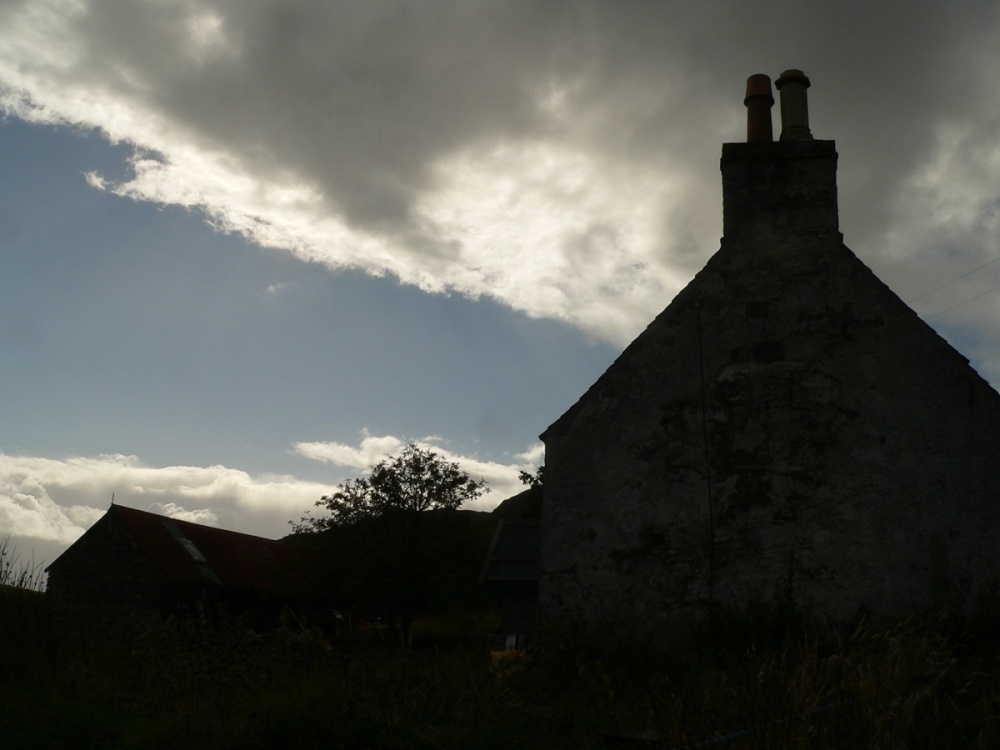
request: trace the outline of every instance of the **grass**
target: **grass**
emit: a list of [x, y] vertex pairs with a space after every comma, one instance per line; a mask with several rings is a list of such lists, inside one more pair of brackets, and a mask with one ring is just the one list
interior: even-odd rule
[[0, 538], [0, 586], [10, 587], [15, 589], [40, 592], [44, 589], [45, 581], [45, 575], [41, 563], [36, 563], [32, 560], [28, 562], [22, 561], [9, 535]]
[[76, 643], [48, 617], [43, 594], [7, 587], [0, 604], [0, 744], [5, 748], [270, 748], [603, 748], [607, 747], [860, 748], [1000, 748], [1000, 687], [996, 644], [940, 624], [904, 623], [888, 629], [860, 629], [836, 644], [803, 637], [781, 645], [707, 648], [669, 659], [638, 659], [624, 652], [611, 659], [591, 652], [585, 639], [571, 628], [543, 628], [536, 651], [502, 676], [492, 672], [482, 644], [497, 618], [489, 612], [462, 612], [419, 622], [411, 649], [385, 644], [370, 633], [321, 638], [277, 637], [262, 643], [235, 627], [209, 635], [174, 622], [155, 627], [137, 642], [97, 649]]

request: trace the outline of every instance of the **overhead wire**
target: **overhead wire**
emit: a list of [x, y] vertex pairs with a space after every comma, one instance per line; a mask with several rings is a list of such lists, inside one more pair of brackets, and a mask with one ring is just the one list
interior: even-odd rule
[[947, 282], [929, 290], [918, 296], [907, 301], [907, 304], [911, 304], [933, 293], [967, 277], [995, 263], [1000, 262], [1000, 256], [978, 267], [973, 269], [966, 273]]
[[[964, 279], [995, 263], [1000, 262], [1000, 257], [997, 257], [963, 274], [927, 291], [920, 295], [907, 301], [908, 306], [928, 296], [933, 293]], [[1000, 284], [976, 295], [928, 316], [921, 316], [925, 320], [931, 319], [962, 306], [979, 298], [1000, 289]]]
[[997, 290], [1000, 289], [1000, 285], [998, 285], [987, 290], [938, 312], [928, 316], [924, 317], [924, 320], [928, 320], [955, 309]]

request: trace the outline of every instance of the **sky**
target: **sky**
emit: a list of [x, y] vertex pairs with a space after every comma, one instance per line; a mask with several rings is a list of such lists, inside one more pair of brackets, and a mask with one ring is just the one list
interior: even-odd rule
[[0, 0], [0, 528], [27, 562], [49, 563], [115, 503], [272, 538], [281, 537], [321, 497], [412, 442], [433, 449], [493, 488], [475, 507], [485, 511], [521, 488], [516, 476], [545, 460], [538, 434], [568, 409], [718, 249], [722, 225], [720, 145], [745, 139], [745, 80], [798, 67], [808, 78], [812, 135], [837, 142], [840, 221], [846, 244], [993, 384], [1000, 385], [1000, 5], [984, 0], [885, 2], [504, 0]]

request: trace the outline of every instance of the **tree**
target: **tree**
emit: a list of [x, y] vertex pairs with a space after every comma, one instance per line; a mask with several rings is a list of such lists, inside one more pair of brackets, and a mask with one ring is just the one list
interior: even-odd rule
[[335, 526], [353, 525], [364, 519], [379, 517], [398, 512], [420, 512], [438, 509], [456, 509], [466, 502], [474, 500], [489, 491], [484, 480], [475, 481], [459, 468], [457, 463], [449, 462], [431, 450], [409, 444], [399, 457], [390, 457], [370, 467], [369, 476], [350, 480], [341, 485], [338, 491], [317, 501], [315, 507], [325, 507], [331, 515], [317, 518], [307, 514], [294, 528], [296, 532], [325, 530]]
[[389, 626], [398, 630], [402, 643], [409, 643], [409, 629], [417, 614], [455, 583], [455, 555], [466, 541], [452, 538], [456, 525], [447, 520], [461, 505], [489, 491], [483, 480], [476, 480], [434, 452], [411, 444], [397, 458], [392, 456], [370, 467], [368, 476], [346, 481], [331, 495], [322, 497], [315, 505], [328, 511], [328, 515], [315, 517], [308, 514], [293, 526], [296, 534], [315, 532], [321, 543], [324, 587], [342, 600], [339, 605], [354, 604], [382, 617]]

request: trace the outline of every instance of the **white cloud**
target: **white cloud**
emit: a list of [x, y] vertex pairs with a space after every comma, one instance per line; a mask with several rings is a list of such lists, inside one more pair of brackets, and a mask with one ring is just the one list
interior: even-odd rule
[[104, 513], [114, 495], [116, 503], [190, 520], [268, 537], [280, 536], [288, 531], [287, 522], [297, 518], [323, 495], [333, 491], [331, 486], [287, 476], [253, 476], [243, 471], [222, 466], [197, 467], [185, 466], [150, 467], [142, 465], [135, 456], [113, 455], [60, 459], [0, 454], [0, 529], [15, 536], [69, 544]]
[[0, 481], [0, 528], [12, 535], [68, 544], [80, 536], [103, 512], [99, 509], [84, 505], [62, 506], [53, 500], [44, 486], [39, 485], [26, 478], [15, 480], [6, 477]]
[[539, 442], [529, 447], [526, 451], [516, 454], [513, 456], [521, 462], [530, 466], [536, 468], [544, 463], [545, 447], [543, 443]]
[[[118, 454], [58, 459], [0, 453], [0, 533], [24, 539], [35, 540], [69, 545], [103, 515], [113, 498], [116, 503], [186, 520], [273, 538], [288, 533], [288, 521], [296, 520], [321, 497], [335, 491], [334, 485], [303, 480], [289, 475], [256, 475], [224, 466], [144, 466], [137, 457]], [[485, 479], [492, 491], [468, 508], [487, 511], [522, 488], [518, 480], [518, 471], [533, 471], [542, 459], [542, 447], [535, 444], [509, 464], [454, 453], [442, 445], [442, 438], [430, 437], [412, 442], [458, 464], [472, 476]], [[294, 450], [304, 456], [360, 472], [389, 455], [398, 455], [408, 442], [396, 437], [365, 435], [357, 446], [335, 443], [298, 443]]]
[[206, 508], [190, 511], [174, 503], [155, 503], [150, 506], [149, 511], [172, 518], [208, 526], [217, 527], [221, 525], [220, 520], [216, 513]]
[[357, 446], [334, 442], [300, 442], [293, 445], [294, 451], [305, 457], [353, 469], [364, 470], [390, 455], [397, 454], [407, 445], [401, 439], [391, 436], [373, 436], [364, 431], [361, 443]]
[[362, 471], [390, 456], [397, 456], [410, 442], [420, 448], [433, 451], [449, 462], [457, 463], [461, 469], [474, 479], [484, 479], [491, 492], [464, 508], [474, 510], [490, 510], [502, 500], [524, 490], [518, 476], [521, 471], [532, 473], [544, 459], [544, 446], [540, 443], [531, 446], [525, 451], [512, 457], [517, 460], [512, 463], [501, 463], [453, 452], [443, 445], [446, 441], [439, 437], [433, 436], [415, 440], [405, 440], [391, 435], [375, 436], [363, 432], [362, 441], [356, 446], [334, 442], [308, 442], [296, 443], [293, 447], [296, 452], [308, 458]]
[[534, 316], [563, 319], [612, 341], [629, 341], [643, 322], [683, 285], [684, 280], [663, 264], [673, 252], [663, 244], [662, 227], [685, 182], [678, 176], [558, 142], [526, 141], [518, 143], [498, 143], [453, 154], [437, 165], [436, 187], [420, 197], [414, 209], [417, 215], [433, 228], [436, 235], [456, 249], [452, 267], [440, 269], [452, 288], [471, 295], [488, 294]]

